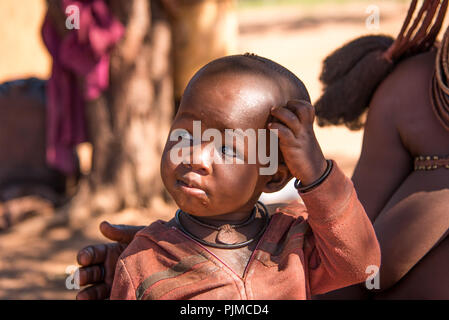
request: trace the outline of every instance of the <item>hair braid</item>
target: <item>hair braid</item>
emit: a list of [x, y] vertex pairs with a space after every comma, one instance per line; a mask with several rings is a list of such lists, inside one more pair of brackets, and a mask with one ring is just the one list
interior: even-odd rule
[[411, 56], [425, 52], [431, 49], [440, 30], [447, 10], [449, 0], [424, 0], [413, 21], [411, 21], [416, 11], [418, 0], [412, 0], [407, 15], [400, 31], [395, 40], [386, 36], [365, 36], [352, 41], [334, 52], [325, 59], [320, 79], [324, 86], [324, 92], [315, 105], [318, 122], [320, 126], [345, 124], [349, 129], [356, 130], [362, 128], [364, 124], [361, 118], [368, 107], [372, 97], [379, 84], [385, 79], [399, 61]]

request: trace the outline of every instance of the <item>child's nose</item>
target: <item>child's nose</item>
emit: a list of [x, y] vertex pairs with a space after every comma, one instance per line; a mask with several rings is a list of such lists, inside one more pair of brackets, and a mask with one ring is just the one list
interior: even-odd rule
[[191, 166], [193, 170], [199, 173], [204, 175], [212, 173], [213, 155], [214, 154], [210, 151], [213, 150], [213, 145], [207, 144], [199, 144], [192, 147], [192, 157]]

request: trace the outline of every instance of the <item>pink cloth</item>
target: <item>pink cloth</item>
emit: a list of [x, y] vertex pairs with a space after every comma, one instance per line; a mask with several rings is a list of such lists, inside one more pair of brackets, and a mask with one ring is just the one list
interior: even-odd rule
[[67, 174], [73, 173], [75, 169], [74, 152], [74, 147], [87, 139], [84, 109], [86, 101], [97, 98], [109, 86], [109, 53], [112, 48], [120, 39], [124, 33], [124, 28], [120, 22], [112, 16], [104, 0], [60, 0], [64, 11], [70, 4], [79, 7], [80, 19], [80, 28], [71, 30], [64, 38], [60, 37], [47, 14], [42, 30], [43, 40], [53, 59], [52, 75], [47, 84], [47, 160], [49, 165]]

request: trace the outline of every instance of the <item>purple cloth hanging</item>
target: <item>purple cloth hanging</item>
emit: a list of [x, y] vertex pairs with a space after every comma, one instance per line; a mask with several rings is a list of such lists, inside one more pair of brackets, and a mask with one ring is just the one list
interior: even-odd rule
[[98, 98], [102, 92], [108, 88], [109, 82], [109, 54], [114, 45], [118, 42], [124, 33], [124, 27], [111, 13], [104, 0], [60, 0], [63, 10], [72, 4], [79, 8], [79, 29], [69, 30], [65, 37], [61, 38], [48, 15], [45, 19], [42, 29], [42, 34], [44, 42], [53, 59], [52, 73], [47, 85], [47, 145], [46, 156], [49, 165], [67, 174], [72, 174], [76, 169], [74, 157], [74, 147], [78, 144], [87, 140], [85, 116], [85, 102]]

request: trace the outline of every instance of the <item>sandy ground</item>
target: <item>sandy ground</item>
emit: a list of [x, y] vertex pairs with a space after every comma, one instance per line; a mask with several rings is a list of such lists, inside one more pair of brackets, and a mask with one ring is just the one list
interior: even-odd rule
[[[365, 24], [368, 2], [357, 2], [342, 6], [332, 5], [303, 8], [297, 7], [285, 7], [278, 9], [246, 10], [239, 13], [240, 32], [239, 52], [252, 52], [275, 60], [293, 71], [303, 80], [308, 88], [313, 101], [319, 97], [321, 87], [318, 78], [322, 61], [327, 54], [348, 40], [368, 33], [381, 33], [395, 35], [399, 29], [407, 9], [407, 3], [388, 1], [369, 1], [370, 5], [377, 5], [380, 10], [380, 29], [370, 31]], [[152, 213], [128, 211], [92, 218], [90, 225], [82, 232], [74, 232], [63, 225], [46, 228], [46, 218], [36, 217], [27, 220], [0, 235], [0, 299], [73, 299], [76, 292], [66, 288], [66, 268], [76, 264], [75, 256], [78, 249], [88, 244], [104, 241], [99, 232], [97, 226], [104, 218], [115, 223], [146, 224], [157, 218], [165, 218], [174, 209], [157, 203]], [[44, 11], [43, 0], [21, 0], [21, 6], [14, 5], [15, 1], [9, 0], [1, 0], [0, 6], [0, 82], [11, 79], [31, 76], [48, 77], [50, 64], [49, 58], [42, 44], [39, 34]], [[347, 174], [351, 175], [360, 151], [363, 131], [351, 132], [344, 128], [316, 128], [317, 136], [327, 157], [336, 159]], [[282, 196], [288, 196], [292, 189], [288, 189]]]

